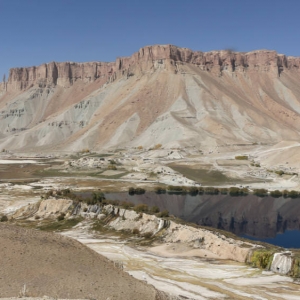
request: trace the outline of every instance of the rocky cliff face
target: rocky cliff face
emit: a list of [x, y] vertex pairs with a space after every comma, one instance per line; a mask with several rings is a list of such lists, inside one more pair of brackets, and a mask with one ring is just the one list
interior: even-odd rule
[[275, 75], [279, 75], [285, 70], [291, 70], [296, 72], [300, 72], [300, 57], [289, 57], [279, 54], [275, 51], [262, 50], [245, 53], [238, 53], [230, 51], [216, 51], [206, 52], [195, 51], [185, 48], [181, 48], [171, 45], [156, 45], [142, 48], [130, 57], [117, 58], [115, 62], [108, 63], [102, 62], [91, 62], [83, 63], [65, 62], [61, 63], [53, 62], [36, 67], [20, 68], [12, 68], [10, 71], [7, 86], [9, 90], [24, 90], [36, 84], [40, 86], [53, 85], [68, 87], [78, 80], [85, 82], [93, 82], [97, 80], [104, 83], [123, 75], [131, 76], [131, 70], [138, 69], [141, 71], [145, 71], [149, 65], [161, 60], [169, 60], [175, 71], [177, 71], [176, 64], [186, 63], [195, 65], [204, 71], [220, 74], [224, 71], [235, 72], [250, 72], [254, 71], [271, 72]]

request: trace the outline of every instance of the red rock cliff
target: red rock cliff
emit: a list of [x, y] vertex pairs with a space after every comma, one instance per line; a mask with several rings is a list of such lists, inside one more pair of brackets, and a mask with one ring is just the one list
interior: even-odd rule
[[20, 68], [14, 68], [10, 70], [7, 86], [7, 90], [24, 90], [36, 84], [43, 86], [48, 84], [68, 87], [78, 80], [86, 82], [91, 82], [98, 80], [102, 84], [111, 80], [120, 75], [129, 75], [131, 70], [138, 68], [143, 71], [153, 64], [154, 61], [165, 60], [169, 60], [174, 67], [178, 63], [186, 63], [195, 64], [204, 71], [212, 72], [218, 74], [223, 71], [236, 72], [271, 72], [277, 75], [286, 70], [292, 70], [300, 73], [300, 57], [288, 57], [274, 51], [262, 50], [254, 51], [246, 53], [242, 53], [227, 51], [217, 51], [205, 52], [195, 51], [185, 48], [181, 48], [171, 45], [155, 45], [142, 48], [130, 57], [117, 58], [115, 62], [108, 63], [100, 62], [77, 63], [71, 62], [67, 62], [61, 63], [53, 62], [36, 67]]

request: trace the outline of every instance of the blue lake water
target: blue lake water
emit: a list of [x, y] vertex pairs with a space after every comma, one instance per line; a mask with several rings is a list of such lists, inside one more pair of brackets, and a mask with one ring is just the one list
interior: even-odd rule
[[145, 194], [139, 195], [130, 195], [127, 193], [118, 193], [106, 194], [107, 199], [125, 201], [131, 202], [136, 205], [142, 203], [146, 204], [150, 207], [157, 206], [161, 211], [168, 210], [170, 214], [180, 218], [188, 222], [192, 222], [201, 225], [221, 229], [252, 240], [262, 241], [286, 248], [300, 248], [300, 199], [285, 198], [259, 197], [252, 195], [234, 197], [229, 195], [199, 195], [193, 196], [188, 194], [184, 195], [168, 194], [157, 194], [153, 192], [146, 192]]
[[287, 230], [283, 233], [277, 233], [275, 237], [271, 238], [261, 238], [245, 235], [241, 236], [243, 237], [252, 240], [256, 241], [260, 241], [275, 245], [286, 248], [300, 248], [300, 231], [298, 230]]

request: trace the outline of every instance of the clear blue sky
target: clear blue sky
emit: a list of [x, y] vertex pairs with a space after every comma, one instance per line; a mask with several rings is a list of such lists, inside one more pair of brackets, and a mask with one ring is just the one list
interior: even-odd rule
[[272, 49], [288, 55], [300, 56], [300, 0], [163, 0], [9, 0], [0, 0], [0, 26], [1, 30], [0, 41], [0, 79], [4, 73], [8, 74], [9, 68], [36, 65], [52, 61], [114, 61], [117, 56], [128, 56], [143, 46], [155, 44], [172, 44], [197, 50], [205, 51], [232, 48], [238, 51], [249, 51], [257, 49]]

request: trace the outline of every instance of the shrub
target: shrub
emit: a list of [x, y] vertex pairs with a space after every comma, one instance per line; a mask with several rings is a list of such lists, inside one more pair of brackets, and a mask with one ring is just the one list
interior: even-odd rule
[[268, 190], [264, 189], [255, 189], [254, 191], [254, 195], [261, 197], [269, 196], [268, 195]]
[[115, 206], [119, 206], [120, 205], [120, 201], [118, 200], [106, 200], [108, 204], [111, 204]]
[[283, 196], [284, 197], [286, 197], [284, 198], [288, 197], [288, 190], [285, 190], [282, 192]]
[[239, 196], [241, 193], [240, 189], [236, 187], [230, 187], [229, 190], [229, 194], [232, 196]]
[[235, 159], [238, 160], [248, 160], [248, 156], [246, 155], [241, 155], [239, 156], [235, 156]]
[[299, 197], [299, 193], [297, 191], [293, 190], [292, 190], [288, 192], [288, 197], [293, 198], [295, 198]]
[[111, 165], [108, 165], [107, 169], [110, 170], [117, 170], [117, 167], [113, 164], [109, 164]]
[[100, 192], [94, 192], [93, 191], [92, 196], [93, 201], [97, 203], [98, 202], [102, 202], [105, 198], [104, 193]]
[[61, 221], [65, 219], [65, 213], [62, 213], [57, 217], [57, 221]]
[[140, 195], [145, 193], [145, 189], [141, 188], [136, 188], [135, 190], [135, 194], [136, 194]]
[[139, 204], [135, 206], [134, 209], [136, 212], [147, 212], [148, 210], [148, 205], [144, 204]]
[[155, 193], [160, 194], [166, 193], [166, 189], [162, 187], [158, 187], [160, 186], [156, 187], [155, 188]]
[[0, 220], [0, 222], [7, 222], [8, 221], [8, 217], [5, 215], [3, 215]]
[[40, 218], [40, 216], [36, 215], [35, 218], [35, 220], [39, 220]]
[[244, 188], [240, 189], [241, 193], [240, 191], [241, 195], [248, 195], [249, 191], [248, 188]]
[[145, 193], [145, 189], [141, 188], [136, 188], [130, 187], [128, 191], [129, 195], [133, 195], [135, 194], [140, 195]]
[[152, 148], [155, 150], [160, 149], [162, 146], [162, 144], [157, 144]]
[[50, 197], [52, 197], [54, 194], [54, 190], [50, 190], [47, 192], [46, 193], [44, 198], [47, 199]]
[[151, 212], [154, 213], [158, 213], [160, 210], [157, 206], [153, 206], [151, 209]]
[[163, 211], [158, 214], [158, 217], [162, 217], [161, 218], [165, 217], [169, 217], [169, 212], [166, 210]]
[[135, 235], [139, 235], [140, 232], [138, 228], [134, 228], [132, 231], [133, 234]]
[[257, 250], [252, 254], [251, 261], [252, 266], [255, 267], [265, 269], [269, 269], [273, 259], [273, 253], [267, 250]]
[[198, 194], [203, 194], [204, 192], [204, 188], [203, 187], [199, 187], [198, 190]]
[[121, 205], [124, 209], [128, 209], [134, 206], [134, 204], [130, 202], [124, 201], [120, 203], [122, 204]]
[[285, 174], [285, 172], [281, 170], [276, 171], [274, 172], [280, 176], [283, 176], [281, 175]]
[[147, 239], [150, 239], [152, 236], [152, 232], [146, 232], [141, 236]]
[[131, 186], [128, 190], [129, 195], [134, 195], [135, 193], [135, 189], [132, 187]]
[[198, 194], [198, 188], [196, 187], [190, 187], [188, 191], [190, 195], [195, 196]]
[[219, 194], [219, 190], [217, 188], [211, 187], [206, 187], [205, 189], [204, 187], [204, 192], [205, 194], [214, 195]]
[[170, 194], [174, 193], [183, 194], [187, 192], [187, 191], [186, 187], [180, 186], [173, 186], [171, 185], [167, 187], [168, 193]]
[[71, 190], [69, 189], [65, 189], [61, 190], [62, 195], [66, 197], [70, 196], [71, 192]]
[[228, 188], [220, 188], [220, 193], [224, 195], [227, 194], [228, 194]]
[[282, 192], [278, 190], [273, 190], [275, 191], [271, 191], [270, 194], [272, 197], [277, 198], [281, 197], [283, 194]]

